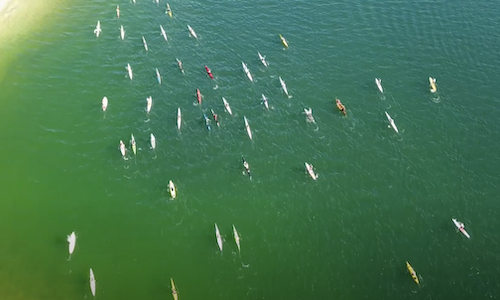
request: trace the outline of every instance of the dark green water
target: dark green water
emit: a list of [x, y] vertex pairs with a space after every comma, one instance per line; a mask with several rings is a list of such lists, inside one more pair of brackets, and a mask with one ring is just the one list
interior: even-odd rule
[[[9, 59], [0, 88], [2, 187], [0, 191], [0, 299], [91, 299], [87, 271], [92, 266], [97, 280], [97, 299], [170, 299], [169, 277], [174, 278], [181, 299], [485, 299], [499, 297], [500, 250], [498, 229], [498, 109], [500, 3], [491, 0], [478, 3], [373, 1], [246, 1], [171, 1], [174, 19], [165, 16], [165, 2], [138, 0], [136, 4], [101, 1], [71, 1], [56, 9], [45, 27], [36, 28], [29, 37], [1, 49]], [[139, 148], [137, 156], [123, 161], [117, 147], [121, 139], [127, 144], [133, 133]], [[201, 117], [213, 108], [220, 116], [221, 126], [208, 133]], [[75, 230], [78, 237], [75, 253], [68, 262], [66, 235]], [[471, 236], [470, 241], [456, 232], [451, 217], [462, 220]], [[222, 256], [215, 241], [214, 223], [218, 224], [225, 241]], [[405, 268], [408, 260], [420, 276], [421, 286], [415, 285]], [[314, 182], [303, 170], [305, 161], [313, 164], [320, 177]], [[178, 187], [178, 199], [171, 201], [165, 185], [172, 179]], [[253, 180], [242, 174], [241, 155], [245, 156], [252, 169]], [[232, 223], [241, 234], [241, 260], [232, 236]], [[348, 116], [343, 118], [334, 105], [336, 96], [347, 106]], [[302, 110], [311, 106], [318, 124], [307, 123]], [[427, 77], [437, 77], [438, 94], [430, 95]], [[244, 130], [243, 115], [248, 118], [254, 137], [252, 142]], [[292, 98], [288, 99], [281, 90], [278, 77], [285, 79]], [[400, 134], [389, 128], [384, 110], [394, 118]], [[247, 80], [240, 62], [247, 63], [255, 82]], [[232, 105], [233, 117], [223, 111], [222, 96]], [[149, 116], [145, 112], [147, 96], [153, 96], [154, 106]], [[176, 128], [177, 107], [183, 111], [182, 130]], [[265, 110], [260, 101], [262, 92], [269, 97], [270, 111]], [[149, 149], [149, 133], [156, 134], [157, 150]], [[373, 78], [381, 77], [385, 95], [379, 94]], [[194, 105], [197, 87], [204, 96], [202, 106]], [[267, 69], [258, 60], [257, 51], [265, 55], [270, 65]], [[98, 39], [92, 33], [98, 19], [103, 30]], [[99, 106], [104, 95], [110, 100], [105, 114]], [[133, 81], [126, 77], [127, 62], [134, 68]], [[175, 58], [183, 60], [186, 75], [180, 74]], [[216, 82], [207, 77], [203, 65], [211, 67]], [[187, 24], [197, 32], [198, 41], [188, 36]], [[283, 34], [291, 48], [284, 49], [277, 34]], [[164, 82], [159, 86], [154, 69], [159, 68]], [[160, 35], [160, 24], [167, 30], [168, 42]], [[119, 38], [120, 24], [126, 29], [125, 41]], [[122, 17], [116, 19], [115, 6], [119, 3]], [[148, 41], [149, 51], [144, 51], [141, 35]]]

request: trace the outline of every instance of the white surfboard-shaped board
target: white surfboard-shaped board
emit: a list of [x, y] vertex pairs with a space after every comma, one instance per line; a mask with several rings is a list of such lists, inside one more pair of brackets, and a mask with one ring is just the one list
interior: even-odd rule
[[152, 102], [153, 104], [152, 98], [150, 95], [147, 99], [147, 103], [146, 112], [149, 113], [151, 111], [152, 107]]
[[237, 244], [238, 250], [240, 253], [240, 238], [238, 233], [234, 225], [232, 225], [233, 229], [233, 233], [236, 244]]
[[253, 78], [247, 66], [244, 62], [242, 62], [242, 66], [244, 70], [244, 71], [249, 79], [249, 80], [253, 82]]
[[314, 170], [312, 165], [307, 163], [308, 162], [305, 162], [305, 166], [308, 173], [313, 180], [317, 180], [318, 176], [319, 175], [315, 174]]
[[156, 70], [157, 80], [159, 83], [160, 84], [162, 83], [162, 79], [159, 71], [157, 67]]
[[119, 148], [123, 158], [125, 159], [126, 153], [126, 149], [125, 145], [121, 139], [120, 142]]
[[244, 115], [244, 120], [247, 133], [250, 139], [252, 140], [252, 133], [249, 125], [248, 122], [247, 118]]
[[128, 63], [126, 68], [128, 72], [128, 75], [131, 80], [133, 79], [133, 76], [132, 69], [129, 63]]
[[145, 36], [142, 36], [143, 44], [146, 51], [148, 51], [148, 46], [146, 41], [144, 37]]
[[375, 81], [378, 88], [381, 93], [383, 93], [383, 88], [381, 84], [381, 79], [379, 78], [375, 78]]
[[123, 41], [125, 36], [125, 31], [123, 27], [123, 25], [121, 25], [120, 30], [120, 36]]
[[108, 104], [108, 99], [107, 97], [103, 97], [102, 102], [102, 110], [105, 111], [106, 111]]
[[164, 38], [166, 42], [167, 41], [168, 42], [167, 34], [166, 33], [163, 27], [162, 26], [161, 24], [160, 26], [161, 34]]
[[131, 146], [133, 154], [136, 155], [137, 148], [136, 146], [136, 142], [134, 137], [132, 133], [131, 136]]
[[288, 97], [290, 97], [288, 93], [287, 87], [284, 81], [280, 76], [279, 79], [279, 80], [283, 90]]
[[93, 296], [95, 297], [96, 291], [96, 282], [94, 274], [92, 268], [90, 268], [90, 276], [89, 278], [90, 288]]
[[265, 56], [262, 56], [259, 51], [258, 54], [260, 60], [265, 67], [268, 67], [268, 64], [265, 59]]
[[389, 122], [391, 127], [398, 133], [399, 133], [398, 129], [394, 121], [386, 111], [385, 113], [387, 118]]
[[156, 148], [156, 141], [155, 137], [151, 132], [150, 138], [151, 148], [154, 149]]
[[267, 97], [263, 94], [262, 95], [262, 101], [264, 105], [266, 108], [267, 109], [269, 109], [268, 105], [268, 101]]
[[218, 245], [219, 248], [222, 253], [223, 247], [223, 243], [222, 238], [219, 231], [217, 224], [215, 223], [216, 238]]
[[175, 199], [176, 197], [176, 188], [173, 182], [170, 180], [168, 185], [170, 196], [171, 194], [172, 199]]
[[182, 109], [178, 108], [177, 115], [177, 127], [179, 131], [181, 127], [182, 118], [181, 115], [181, 110]]
[[73, 254], [74, 251], [76, 246], [76, 235], [74, 231], [69, 235], [67, 236], [67, 240], [69, 244], [69, 248], [68, 250], [70, 255]]
[[226, 110], [230, 115], [232, 115], [232, 111], [228, 103], [224, 97], [222, 97], [223, 103]]
[[194, 30], [188, 25], [187, 26], [189, 31], [191, 36], [192, 36], [197, 39], [197, 36]]
[[462, 233], [462, 234], [468, 238], [470, 238], [470, 236], [464, 228], [464, 224], [460, 222], [453, 218], [452, 217], [452, 221], [455, 225]]

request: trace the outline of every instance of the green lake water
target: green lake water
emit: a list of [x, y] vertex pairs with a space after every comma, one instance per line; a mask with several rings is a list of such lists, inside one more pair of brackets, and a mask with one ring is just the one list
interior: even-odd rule
[[[4, 75], [0, 83], [0, 132], [2, 165], [0, 197], [0, 299], [92, 299], [87, 276], [91, 267], [97, 280], [97, 299], [172, 299], [168, 280], [174, 279], [181, 299], [493, 299], [500, 295], [500, 258], [498, 160], [500, 56], [500, 2], [424, 1], [171, 1], [174, 18], [165, 15], [165, 1], [114, 2], [93, 0], [63, 2], [27, 36], [0, 46], [0, 63]], [[136, 139], [139, 153], [122, 158], [118, 149], [120, 139], [128, 145], [132, 133]], [[220, 115], [220, 126], [208, 132], [203, 121], [203, 112], [210, 116], [210, 108]], [[77, 237], [76, 250], [69, 261], [66, 236], [75, 230]], [[217, 223], [225, 242], [222, 255], [216, 243], [213, 223]], [[420, 287], [415, 284], [406, 270], [405, 261], [410, 262], [421, 279]], [[471, 240], [458, 233], [450, 218], [464, 222]], [[312, 163], [320, 177], [315, 182], [305, 173], [304, 162]], [[170, 179], [177, 185], [178, 197], [171, 201], [166, 186]], [[241, 234], [241, 258], [232, 235], [233, 223]], [[317, 124], [307, 123], [302, 109], [312, 107]], [[252, 169], [252, 181], [244, 174], [240, 156], [244, 156]], [[428, 76], [437, 77], [438, 93], [430, 94]], [[345, 118], [334, 106], [338, 96], [349, 112]], [[390, 113], [399, 129], [399, 135], [389, 127], [384, 111]], [[242, 117], [246, 116], [253, 131], [253, 141], [246, 134]], [[180, 132], [176, 127], [177, 107], [182, 109], [183, 122]], [[291, 98], [287, 98], [280, 87], [279, 76], [286, 81]], [[246, 62], [255, 82], [248, 81], [240, 62]], [[233, 116], [224, 111], [221, 96], [231, 104]], [[266, 110], [260, 101], [262, 92], [269, 98], [270, 110]], [[151, 114], [145, 112], [147, 96], [154, 98]], [[157, 149], [149, 149], [149, 134], [156, 135]], [[374, 78], [381, 77], [385, 94], [378, 92]], [[99, 19], [103, 31], [98, 38], [92, 33]], [[125, 75], [127, 62], [133, 67], [133, 81]], [[196, 105], [196, 88], [205, 96], [201, 105]], [[277, 34], [283, 34], [291, 47], [284, 49]], [[268, 69], [260, 63], [257, 52], [267, 56]], [[106, 113], [101, 110], [102, 97], [110, 99]], [[208, 78], [203, 66], [210, 66], [216, 80]], [[197, 32], [197, 40], [188, 35], [187, 24]], [[185, 76], [179, 71], [175, 58], [183, 61]], [[167, 30], [168, 42], [160, 35], [160, 24]], [[155, 67], [159, 69], [163, 80], [161, 86], [156, 79]], [[120, 24], [125, 27], [125, 40], [119, 38]], [[149, 52], [143, 48], [142, 35], [148, 40]], [[117, 20], [115, 8], [119, 3], [122, 15]]]

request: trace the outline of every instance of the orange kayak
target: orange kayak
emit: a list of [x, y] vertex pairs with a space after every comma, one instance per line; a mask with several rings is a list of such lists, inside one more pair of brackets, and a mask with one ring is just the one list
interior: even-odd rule
[[338, 109], [345, 115], [347, 115], [346, 109], [344, 105], [343, 105], [339, 99], [336, 99], [336, 104]]

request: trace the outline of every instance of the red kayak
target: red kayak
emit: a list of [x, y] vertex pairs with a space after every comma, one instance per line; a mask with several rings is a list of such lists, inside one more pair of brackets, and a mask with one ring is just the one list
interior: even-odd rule
[[202, 96], [200, 90], [198, 89], [197, 88], [196, 93], [197, 99], [199, 104], [201, 104], [202, 100]]
[[212, 80], [214, 79], [213, 75], [210, 69], [206, 66], [205, 67], [206, 71], [208, 75], [209, 75]]

